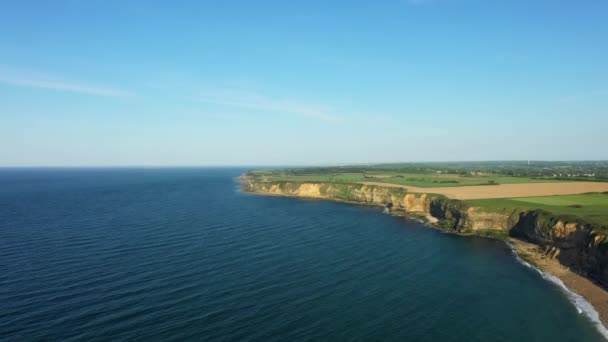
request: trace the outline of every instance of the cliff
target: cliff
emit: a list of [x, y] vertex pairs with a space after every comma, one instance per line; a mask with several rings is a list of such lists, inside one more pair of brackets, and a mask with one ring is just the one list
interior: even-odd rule
[[552, 258], [579, 274], [588, 278], [608, 288], [608, 243], [606, 234], [597, 227], [578, 218], [552, 214], [540, 210], [510, 213], [510, 214], [489, 212], [470, 206], [464, 202], [435, 194], [409, 193], [404, 189], [377, 185], [368, 185], [353, 183], [295, 182], [279, 181], [261, 182], [243, 176], [243, 186], [246, 191], [263, 194], [335, 200], [354, 203], [382, 206], [392, 211], [403, 212], [408, 214], [426, 217], [438, 227], [448, 231], [464, 234], [500, 237], [514, 237], [537, 244], [548, 258]]
[[608, 243], [606, 233], [598, 227], [576, 217], [570, 217], [563, 215], [559, 216], [540, 210], [519, 213], [515, 224], [510, 230], [510, 235], [536, 244], [542, 247], [547, 257], [557, 259], [561, 264], [582, 275], [598, 283], [608, 289]]
[[393, 211], [436, 218], [440, 227], [449, 229], [462, 233], [469, 233], [488, 229], [507, 232], [514, 224], [512, 215], [484, 212], [472, 207], [468, 207], [463, 201], [449, 199], [437, 194], [408, 193], [405, 189], [375, 185], [367, 185], [355, 183], [343, 183], [305, 182], [301, 183], [281, 181], [267, 182], [259, 182], [244, 178], [244, 186], [245, 190], [256, 193], [297, 197], [327, 199], [381, 206], [385, 207]]

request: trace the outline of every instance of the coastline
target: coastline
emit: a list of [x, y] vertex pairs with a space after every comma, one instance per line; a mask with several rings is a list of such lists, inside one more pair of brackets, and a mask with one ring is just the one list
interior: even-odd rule
[[538, 245], [512, 237], [502, 238], [491, 236], [459, 233], [446, 230], [436, 225], [437, 219], [431, 216], [409, 215], [405, 213], [398, 213], [397, 216], [416, 219], [429, 227], [440, 231], [465, 237], [473, 236], [478, 237], [503, 240], [510, 246], [516, 258], [526, 266], [537, 270], [545, 280], [553, 283], [562, 289], [580, 314], [584, 314], [593, 322], [600, 333], [608, 340], [608, 291], [586, 278], [574, 272], [549, 255]]
[[[504, 235], [484, 235], [481, 230], [477, 233], [470, 231], [449, 230], [439, 225], [441, 220], [427, 212], [409, 212], [402, 208], [395, 210], [385, 206], [385, 211], [390, 214], [420, 221], [427, 226], [447, 233], [465, 236], [474, 236], [498, 239], [504, 241], [510, 246], [518, 260], [527, 266], [536, 269], [547, 280], [560, 287], [568, 298], [581, 314], [585, 314], [596, 326], [599, 332], [608, 340], [608, 291], [586, 278], [565, 267], [549, 253], [547, 253], [538, 245]], [[315, 200], [328, 200], [336, 202], [352, 204], [374, 206], [378, 207], [380, 203], [363, 202], [356, 200], [348, 200], [308, 191], [297, 193], [290, 193], [282, 191], [257, 191], [250, 187], [243, 187], [244, 191], [250, 194], [268, 196], [291, 197]], [[241, 176], [240, 181], [245, 184], [250, 182], [248, 178]]]
[[[437, 225], [438, 219], [430, 215], [415, 215], [402, 212], [391, 212], [392, 215], [418, 220], [426, 226], [449, 234], [453, 234], [465, 237], [478, 237], [502, 240], [510, 246], [516, 258], [525, 265], [538, 271], [541, 275], [546, 280], [560, 287], [568, 298], [577, 309], [580, 314], [584, 314], [593, 322], [600, 333], [608, 340], [608, 291], [586, 278], [572, 271], [547, 254], [540, 246], [526, 241], [511, 237], [505, 238], [467, 233], [461, 233], [444, 229]], [[346, 202], [353, 204], [361, 204], [356, 202]]]
[[[608, 292], [590, 280], [577, 274], [561, 264], [556, 260], [545, 253], [540, 246], [517, 239], [511, 238], [508, 241], [517, 257], [526, 263], [540, 271], [544, 278], [548, 278], [547, 275], [557, 278], [565, 289], [583, 298], [591, 307], [583, 309], [578, 301], [574, 303], [579, 311], [584, 311], [589, 318], [596, 323], [602, 326], [597, 328], [608, 340], [608, 332], [606, 322], [608, 322]], [[559, 285], [561, 284], [551, 281]]]

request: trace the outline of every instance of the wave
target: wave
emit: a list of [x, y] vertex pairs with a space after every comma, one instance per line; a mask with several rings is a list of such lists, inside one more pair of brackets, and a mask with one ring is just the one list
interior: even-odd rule
[[558, 278], [535, 267], [521, 258], [516, 251], [514, 247], [511, 243], [507, 243], [515, 256], [518, 262], [529, 268], [538, 272], [542, 278], [558, 286], [574, 306], [579, 314], [585, 314], [604, 338], [608, 341], [608, 330], [601, 321], [599, 314], [595, 309], [591, 303], [590, 303], [580, 295], [574, 292], [570, 289]]

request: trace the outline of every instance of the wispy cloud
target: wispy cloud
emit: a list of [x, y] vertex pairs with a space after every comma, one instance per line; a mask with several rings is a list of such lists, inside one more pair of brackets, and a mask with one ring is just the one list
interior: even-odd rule
[[118, 97], [134, 96], [134, 93], [118, 89], [82, 83], [63, 80], [42, 75], [37, 75], [30, 72], [4, 70], [0, 69], [0, 83], [14, 86], [36, 88], [79, 93], [91, 95]]
[[197, 100], [207, 103], [258, 110], [287, 114], [304, 116], [330, 122], [340, 122], [341, 118], [333, 114], [334, 110], [330, 107], [311, 104], [298, 102], [288, 99], [270, 97], [254, 93], [249, 93], [229, 91], [206, 91], [198, 94]]

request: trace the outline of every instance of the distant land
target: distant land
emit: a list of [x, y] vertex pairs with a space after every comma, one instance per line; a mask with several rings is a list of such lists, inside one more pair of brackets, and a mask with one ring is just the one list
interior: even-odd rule
[[571, 289], [582, 296], [596, 308], [605, 326], [608, 321], [608, 217], [608, 161], [579, 161], [575, 162], [543, 161], [494, 161], [488, 162], [404, 163], [252, 170], [241, 176], [244, 190], [254, 193], [322, 199], [381, 206], [392, 213], [420, 219], [439, 229], [458, 234], [490, 237], [504, 240], [511, 245], [521, 258], [545, 272], [560, 279]]

